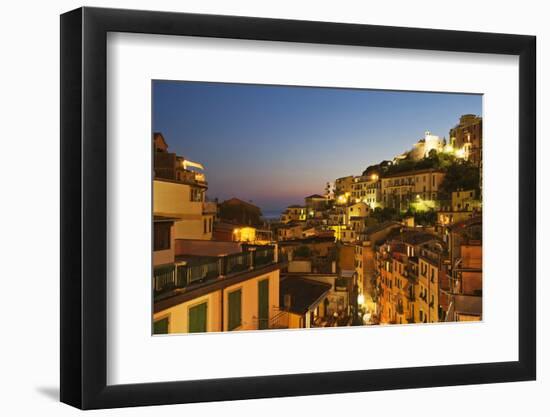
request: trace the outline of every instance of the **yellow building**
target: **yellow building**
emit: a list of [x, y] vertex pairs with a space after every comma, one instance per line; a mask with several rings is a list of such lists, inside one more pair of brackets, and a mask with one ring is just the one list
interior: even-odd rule
[[452, 211], [458, 212], [463, 211], [471, 212], [472, 211], [481, 209], [481, 200], [476, 199], [475, 190], [460, 190], [451, 193], [451, 197]]
[[328, 200], [327, 196], [323, 196], [318, 194], [313, 194], [305, 197], [305, 206], [306, 210], [307, 218], [321, 218], [323, 213], [328, 207]]
[[351, 204], [346, 207], [346, 225], [351, 225], [351, 218], [356, 217], [364, 218], [368, 217], [370, 210], [369, 206], [363, 202], [359, 202]]
[[336, 179], [334, 185], [334, 196], [336, 204], [346, 204], [350, 201], [353, 189], [354, 176], [347, 176], [340, 178]]
[[278, 228], [277, 233], [278, 239], [279, 241], [300, 239], [305, 237], [305, 232], [308, 228], [305, 222], [298, 222], [296, 223], [288, 223]]
[[212, 236], [214, 219], [216, 211], [215, 207], [215, 203], [205, 202], [205, 196], [206, 186], [200, 183], [194, 183], [190, 181], [176, 181], [161, 179], [155, 179], [153, 186], [153, 204], [154, 212], [163, 216], [176, 218], [179, 220], [175, 222], [175, 239], [181, 238], [210, 240]]
[[345, 242], [352, 242], [356, 240], [356, 234], [358, 233], [352, 230], [351, 226], [341, 225], [330, 225], [327, 229], [334, 231], [334, 236], [335, 240]]
[[152, 136], [155, 151], [154, 164], [154, 170], [155, 176], [153, 186], [153, 212], [158, 215], [166, 217], [177, 218], [174, 225], [174, 232], [175, 238], [203, 239], [208, 240], [212, 238], [213, 224], [216, 215], [217, 207], [216, 203], [206, 201], [206, 192], [208, 187], [204, 173], [195, 170], [202, 170], [203, 166], [199, 163], [191, 161], [168, 151], [168, 146], [161, 133], [156, 133]]
[[232, 241], [256, 244], [268, 244], [273, 242], [273, 235], [272, 231], [259, 229], [253, 226], [228, 223], [226, 222], [217, 222], [214, 224], [213, 239], [219, 241]]
[[297, 205], [291, 205], [285, 210], [281, 216], [281, 222], [284, 223], [296, 222], [301, 221], [305, 221], [307, 216], [306, 207]]
[[371, 242], [363, 241], [354, 243], [354, 265], [357, 278], [358, 292], [358, 301], [359, 307], [372, 314], [376, 312], [376, 306], [372, 297], [372, 286], [371, 275], [374, 275], [374, 259], [371, 244]]
[[272, 320], [279, 311], [279, 282], [280, 264], [278, 260], [276, 247], [270, 246], [247, 247], [233, 246], [242, 250], [227, 254], [216, 253], [231, 250], [227, 244], [217, 250], [209, 241], [197, 246], [194, 251], [188, 248], [186, 256], [176, 256], [175, 264], [155, 268], [153, 284], [155, 295], [154, 300], [153, 334], [206, 332], [244, 330], [266, 329], [274, 327]]
[[[279, 310], [279, 276], [281, 265], [278, 259], [278, 246], [268, 244], [258, 245], [261, 232], [252, 226], [234, 229], [219, 228], [218, 233], [221, 240], [212, 241], [214, 221], [217, 213], [217, 203], [206, 201], [207, 183], [204, 174], [195, 170], [203, 170], [202, 165], [168, 152], [168, 147], [162, 135], [157, 133], [153, 136], [155, 152], [153, 195], [154, 218], [153, 279], [152, 283], [154, 300], [153, 329], [154, 334], [266, 329], [275, 325], [272, 320]], [[267, 239], [264, 243], [271, 243], [271, 233], [262, 236]]]
[[440, 281], [443, 271], [442, 262], [444, 251], [444, 245], [436, 236], [428, 233], [408, 231], [403, 233], [380, 247], [377, 253], [377, 280], [379, 295], [378, 300], [378, 308], [380, 312], [380, 322], [393, 324], [438, 322], [442, 318], [439, 298], [440, 288]]
[[351, 201], [356, 202], [362, 202], [367, 204], [372, 209], [380, 207], [381, 199], [381, 183], [377, 174], [370, 174], [372, 175], [354, 177], [351, 195]]
[[405, 212], [412, 205], [417, 211], [423, 211], [438, 208], [440, 187], [445, 175], [443, 171], [431, 169], [421, 170], [385, 175], [382, 179], [381, 191], [382, 195], [382, 200], [384, 207], [394, 208]]

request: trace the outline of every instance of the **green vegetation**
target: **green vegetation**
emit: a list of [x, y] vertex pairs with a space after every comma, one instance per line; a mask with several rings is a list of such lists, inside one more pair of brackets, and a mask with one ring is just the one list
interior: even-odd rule
[[449, 199], [452, 191], [463, 190], [475, 190], [476, 194], [476, 198], [479, 197], [480, 174], [479, 169], [474, 165], [464, 161], [460, 162], [456, 162], [450, 165], [446, 170], [446, 175], [441, 185], [441, 190]]
[[450, 199], [452, 191], [461, 190], [475, 190], [478, 198], [480, 180], [478, 167], [471, 163], [455, 156], [452, 152], [438, 152], [433, 148], [427, 156], [419, 160], [415, 160], [409, 157], [398, 161], [391, 165], [381, 165], [368, 167], [366, 171], [372, 171], [377, 168], [385, 175], [389, 175], [402, 173], [410, 171], [415, 171], [427, 169], [432, 169], [443, 170], [446, 175], [441, 187], [441, 191], [446, 199]]
[[402, 216], [397, 209], [389, 208], [383, 208], [377, 207], [372, 211], [370, 215], [370, 219], [374, 220], [373, 224], [367, 226], [374, 225], [388, 221], [400, 221], [402, 218]]
[[384, 171], [385, 175], [395, 174], [410, 171], [429, 169], [439, 169], [446, 170], [451, 166], [460, 161], [452, 153], [438, 152], [434, 149], [432, 149], [427, 156], [419, 160], [415, 160], [409, 157], [406, 158], [386, 167]]
[[437, 217], [437, 212], [434, 210], [430, 210], [424, 211], [414, 210], [413, 208], [409, 208], [409, 210], [403, 214], [403, 217], [414, 217], [415, 225], [430, 226], [436, 225]]

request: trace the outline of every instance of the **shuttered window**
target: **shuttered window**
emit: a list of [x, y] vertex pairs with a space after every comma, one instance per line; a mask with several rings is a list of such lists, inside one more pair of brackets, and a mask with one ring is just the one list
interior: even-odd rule
[[242, 322], [242, 313], [241, 309], [242, 295], [242, 291], [239, 289], [228, 294], [228, 330], [233, 330], [241, 326]]
[[189, 311], [189, 333], [198, 333], [207, 331], [207, 304], [206, 302], [190, 308]]
[[154, 222], [154, 251], [165, 250], [170, 249], [170, 236], [171, 222]]
[[169, 321], [168, 317], [161, 319], [154, 322], [153, 330], [153, 334], [166, 334], [168, 333]]

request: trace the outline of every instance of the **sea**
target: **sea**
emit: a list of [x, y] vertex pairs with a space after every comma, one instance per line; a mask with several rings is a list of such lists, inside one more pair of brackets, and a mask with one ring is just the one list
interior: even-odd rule
[[263, 216], [262, 216], [265, 220], [270, 221], [281, 219], [280, 218], [281, 215], [284, 210], [280, 209], [276, 209], [278, 210], [263, 210], [262, 212]]

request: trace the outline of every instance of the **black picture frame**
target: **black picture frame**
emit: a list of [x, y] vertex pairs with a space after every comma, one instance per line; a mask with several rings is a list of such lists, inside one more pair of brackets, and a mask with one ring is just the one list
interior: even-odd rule
[[[536, 79], [536, 38], [532, 36], [305, 21], [96, 8], [85, 7], [61, 15], [61, 368], [61, 401], [82, 409], [89, 409], [321, 394], [534, 380], [536, 376]], [[107, 180], [106, 42], [108, 32], [120, 32], [345, 45], [517, 55], [519, 59], [519, 336], [519, 361], [506, 362], [267, 376], [107, 386], [107, 304], [106, 266], [107, 262]]]

